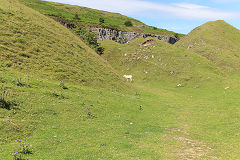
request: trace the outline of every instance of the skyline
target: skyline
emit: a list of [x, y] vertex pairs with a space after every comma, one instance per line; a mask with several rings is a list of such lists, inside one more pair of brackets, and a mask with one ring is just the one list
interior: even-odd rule
[[240, 0], [191, 0], [193, 1], [187, 0], [170, 0], [166, 2], [162, 0], [117, 0], [117, 4], [115, 0], [76, 0], [47, 0], [49, 1], [62, 3], [81, 6], [95, 9], [118, 13], [137, 19], [143, 22], [148, 25], [169, 30], [180, 33], [186, 34], [198, 26], [210, 21], [220, 20], [224, 20], [239, 29], [240, 27]]

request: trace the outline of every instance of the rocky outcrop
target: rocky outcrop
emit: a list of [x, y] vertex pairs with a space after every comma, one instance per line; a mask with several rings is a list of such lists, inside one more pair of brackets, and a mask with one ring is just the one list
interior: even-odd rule
[[175, 37], [167, 36], [162, 36], [150, 34], [139, 33], [133, 32], [120, 31], [112, 29], [102, 28], [91, 28], [90, 31], [96, 33], [98, 37], [97, 37], [99, 41], [102, 41], [106, 39], [112, 40], [122, 44], [127, 43], [136, 38], [139, 37], [147, 38], [148, 37], [154, 37], [165, 42], [172, 44], [176, 43], [179, 40]]
[[[97, 35], [97, 39], [100, 41], [102, 41], [106, 39], [112, 40], [122, 44], [127, 43], [128, 43], [132, 40], [138, 37], [142, 37], [145, 38], [150, 37], [154, 37], [165, 42], [172, 44], [176, 43], [179, 39], [175, 37], [171, 36], [162, 36], [158, 35], [141, 33], [131, 32], [122, 31], [106, 28], [90, 28], [91, 33], [92, 32], [95, 32]], [[68, 28], [71, 29], [73, 29], [77, 27], [75, 24], [63, 18], [56, 17], [52, 16], [49, 17], [53, 18], [56, 21]]]

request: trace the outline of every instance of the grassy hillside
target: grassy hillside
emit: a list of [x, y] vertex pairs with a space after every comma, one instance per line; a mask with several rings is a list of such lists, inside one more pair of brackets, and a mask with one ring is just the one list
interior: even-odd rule
[[194, 53], [182, 48], [178, 48], [167, 43], [160, 41], [156, 39], [147, 46], [145, 46], [142, 44], [152, 38], [143, 39], [145, 38], [138, 38], [127, 44], [118, 44], [115, 42], [108, 40], [106, 40], [101, 43], [104, 48], [106, 48], [105, 53], [103, 56], [112, 66], [118, 70], [123, 74], [128, 74], [133, 75], [136, 81], [146, 81], [150, 80], [153, 81], [160, 80], [171, 81], [177, 83], [184, 83], [190, 81], [196, 83], [200, 83], [208, 78], [212, 76], [216, 77], [215, 73], [216, 74], [221, 74], [221, 71], [217, 69], [216, 65]]
[[232, 72], [237, 71], [239, 72], [240, 66], [240, 57], [239, 59], [240, 53], [240, 31], [232, 26], [223, 21], [219, 20], [221, 21], [209, 22], [207, 23], [199, 27], [198, 27], [191, 32], [184, 38], [179, 41], [176, 45], [179, 46], [186, 48], [199, 54], [205, 57], [216, 64], [220, 67], [226, 69], [226, 71]]
[[[13, 159], [12, 153], [21, 151], [16, 140], [17, 138], [27, 142], [31, 145], [30, 149], [32, 153], [23, 155], [24, 158], [35, 159], [139, 159], [162, 159], [166, 160], [171, 159], [208, 159], [212, 160], [217, 159], [238, 159], [239, 147], [239, 109], [238, 105], [239, 101], [239, 85], [238, 81], [213, 79], [208, 81], [216, 81], [214, 82], [206, 82], [195, 88], [188, 86], [177, 88], [175, 83], [169, 82], [157, 81], [149, 83], [140, 82], [135, 84], [137, 88], [137, 94], [131, 91], [125, 92], [113, 92], [107, 89], [95, 89], [67, 83], [68, 89], [63, 90], [58, 82], [42, 79], [17, 72], [13, 70], [5, 69], [1, 69], [0, 74], [0, 85], [4, 86], [2, 90], [8, 90], [11, 94], [4, 99], [9, 102], [15, 102], [17, 106], [11, 106], [10, 110], [0, 108], [0, 136], [0, 156], [2, 160]], [[18, 86], [16, 80], [19, 75], [23, 77], [24, 86]], [[231, 86], [230, 90], [223, 90], [227, 86]]]
[[[69, 30], [47, 17], [21, 4], [16, 0], [2, 0], [0, 7], [0, 28], [0, 82], [0, 160], [14, 159], [13, 153], [22, 152], [21, 160], [50, 159], [56, 160], [69, 159], [73, 160], [86, 159], [118, 159], [123, 160], [130, 159], [150, 159], [177, 160], [182, 159], [201, 160], [205, 159], [210, 160], [234, 160], [239, 159], [240, 110], [239, 105], [240, 87], [238, 79], [228, 77], [218, 70], [216, 65], [200, 55], [182, 48], [175, 47], [166, 43], [155, 40], [147, 46], [142, 45], [147, 39], [139, 38], [128, 44], [121, 45], [108, 40], [102, 43], [106, 48], [106, 52], [101, 58]], [[133, 74], [134, 82], [128, 84], [121, 81], [122, 74]], [[24, 153], [22, 148], [15, 139], [20, 139], [30, 145], [29, 152]], [[176, 87], [180, 82], [184, 87]], [[58, 82], [65, 79], [65, 83]]]
[[[113, 13], [97, 10], [92, 9], [84, 7], [70, 5], [57, 3], [49, 2], [38, 0], [21, 0], [25, 4], [30, 7], [36, 10], [45, 15], [64, 18], [79, 25], [82, 25], [88, 27], [103, 27], [112, 28], [125, 31], [130, 31], [142, 33], [148, 33], [162, 35], [170, 35], [174, 36], [176, 33], [164, 29], [160, 29], [155, 27], [150, 27], [143, 23], [135, 19], [128, 17], [122, 15], [117, 13]], [[133, 23], [133, 27], [127, 27], [123, 24], [127, 21], [131, 21]], [[99, 21], [100, 17], [104, 19], [104, 23], [100, 23]], [[76, 14], [78, 17], [78, 19], [75, 18]]]
[[2, 67], [7, 67], [16, 69], [21, 72], [33, 74], [50, 79], [70, 81], [93, 86], [113, 86], [117, 87], [121, 81], [116, 72], [99, 56], [68, 29], [51, 19], [46, 17], [35, 11], [20, 4], [16, 1], [12, 1], [4, 0], [4, 2], [0, 7], [0, 15], [1, 13], [0, 21], [5, 23], [0, 23], [0, 58]]

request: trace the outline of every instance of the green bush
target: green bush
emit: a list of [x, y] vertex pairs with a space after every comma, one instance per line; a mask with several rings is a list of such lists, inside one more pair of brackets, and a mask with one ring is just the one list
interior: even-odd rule
[[101, 45], [97, 42], [97, 38], [95, 33], [89, 31], [83, 27], [78, 27], [76, 30], [77, 35], [79, 35], [82, 40], [86, 43], [92, 48], [100, 55], [103, 54], [104, 50], [104, 48], [100, 46]]
[[104, 18], [99, 18], [99, 21], [101, 24], [105, 22]]
[[133, 25], [131, 21], [127, 21], [123, 24], [128, 27], [133, 26]]

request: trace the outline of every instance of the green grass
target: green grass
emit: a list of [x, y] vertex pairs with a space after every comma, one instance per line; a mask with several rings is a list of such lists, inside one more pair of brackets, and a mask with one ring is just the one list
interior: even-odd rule
[[[198, 160], [205, 159], [234, 160], [239, 159], [239, 132], [240, 128], [239, 117], [239, 101], [240, 86], [238, 80], [240, 76], [225, 74], [217, 64], [196, 53], [155, 40], [153, 44], [146, 47], [140, 45], [148, 39], [139, 38], [128, 44], [121, 45], [110, 41], [103, 41], [102, 45], [106, 47], [106, 52], [102, 57], [98, 55], [71, 32], [59, 24], [35, 11], [26, 7], [15, 0], [3, 0], [0, 10], [1, 15], [0, 32], [0, 95], [7, 90], [9, 94], [3, 99], [11, 105], [10, 110], [0, 107], [0, 160], [6, 160], [13, 159], [12, 153], [21, 151], [15, 139], [21, 139], [31, 144], [32, 154], [22, 155], [26, 159], [52, 159], [56, 160], [69, 159], [73, 160], [84, 159], [162, 159], [166, 160], [191, 159]], [[123, 74], [133, 74], [134, 82], [126, 83], [121, 78]], [[54, 70], [59, 69], [66, 69], [60, 75], [65, 77], [64, 90], [60, 81], [64, 79]], [[30, 52], [36, 47], [37, 55]], [[181, 82], [185, 87], [175, 87]], [[144, 60], [145, 55], [150, 57]], [[93, 107], [89, 112], [88, 107]], [[197, 84], [199, 88], [194, 88]]]
[[76, 83], [95, 86], [106, 86], [118, 88], [117, 86], [122, 81], [117, 72], [91, 49], [74, 34], [66, 28], [53, 20], [44, 16], [41, 14], [15, 1], [4, 0], [4, 4], [0, 6], [0, 12], [1, 14], [0, 21], [5, 23], [0, 24], [1, 29], [0, 32], [0, 54], [1, 66], [13, 68], [25, 73], [33, 73], [41, 77], [46, 77], [49, 79], [56, 79], [60, 81], [70, 81]]
[[[96, 10], [84, 7], [70, 5], [58, 3], [42, 1], [40, 0], [21, 0], [25, 4], [30, 7], [36, 10], [45, 15], [47, 15], [57, 17], [61, 17], [73, 22], [74, 22], [78, 25], [82, 25], [88, 27], [102, 27], [113, 28], [119, 30], [125, 31], [129, 31], [141, 33], [148, 33], [162, 35], [169, 35], [173, 36], [177, 33], [163, 29], [155, 28], [146, 25], [138, 20], [116, 13], [112, 13], [104, 11]], [[131, 21], [132, 22], [134, 26], [132, 27], [127, 27], [123, 24], [127, 21]], [[106, 21], [102, 25], [99, 21], [100, 18], [102, 18]], [[80, 19], [78, 20], [74, 19], [76, 13]]]
[[211, 61], [223, 69], [228, 72], [233, 72], [231, 73], [238, 72], [239, 74], [239, 65], [240, 60], [239, 55], [240, 35], [240, 31], [232, 26], [223, 21], [216, 21], [214, 22], [209, 22], [203, 25], [198, 27], [191, 32], [186, 37], [181, 39], [176, 45], [179, 46], [186, 48], [199, 54]]
[[[200, 147], [202, 155], [201, 158], [215, 156], [218, 159], [235, 159], [238, 157], [239, 143], [238, 135], [239, 131], [239, 126], [238, 117], [239, 111], [238, 102], [239, 84], [235, 81], [230, 82], [226, 80], [217, 80], [206, 82], [196, 89], [191, 86], [181, 88], [177, 88], [174, 83], [160, 81], [153, 83], [136, 83], [136, 90], [139, 95], [132, 91], [124, 92], [113, 92], [106, 89], [95, 89], [66, 83], [68, 90], [62, 90], [57, 82], [27, 76], [14, 71], [1, 69], [1, 84], [10, 89], [12, 95], [7, 98], [10, 100], [15, 100], [18, 104], [17, 109], [8, 110], [0, 109], [1, 117], [1, 134], [0, 156], [3, 159], [11, 159], [11, 153], [19, 151], [19, 149], [15, 139], [20, 138], [32, 144], [33, 155], [24, 155], [25, 158], [36, 159], [137, 159], [180, 159], [178, 158], [192, 156], [186, 151], [193, 148], [194, 152]], [[21, 75], [23, 78], [23, 83], [30, 87], [20, 87], [16, 85], [16, 78]], [[92, 114], [97, 118], [89, 118], [87, 108], [91, 105], [93, 105]], [[192, 140], [195, 146], [188, 145], [186, 140], [179, 140], [182, 136]], [[231, 90], [224, 90], [224, 87], [231, 85]], [[66, 98], [60, 98], [55, 96], [57, 94], [62, 95]], [[205, 149], [204, 145], [213, 149], [211, 150]], [[138, 110], [141, 104], [143, 110]], [[192, 154], [197, 159], [197, 154]], [[56, 129], [51, 127], [56, 125]]]
[[103, 41], [101, 44], [105, 49], [105, 53], [103, 56], [107, 62], [111, 64], [115, 69], [122, 73], [122, 75], [127, 74], [133, 75], [133, 78], [137, 81], [148, 81], [169, 80], [176, 83], [176, 84], [188, 82], [194, 83], [196, 84], [204, 82], [210, 77], [215, 78], [224, 74], [219, 70], [215, 64], [196, 54], [185, 49], [176, 47], [164, 42], [154, 39], [154, 41], [151, 45], [147, 46], [142, 46], [143, 43], [152, 38], [138, 38], [127, 44], [119, 44], [115, 42], [108, 40]]

